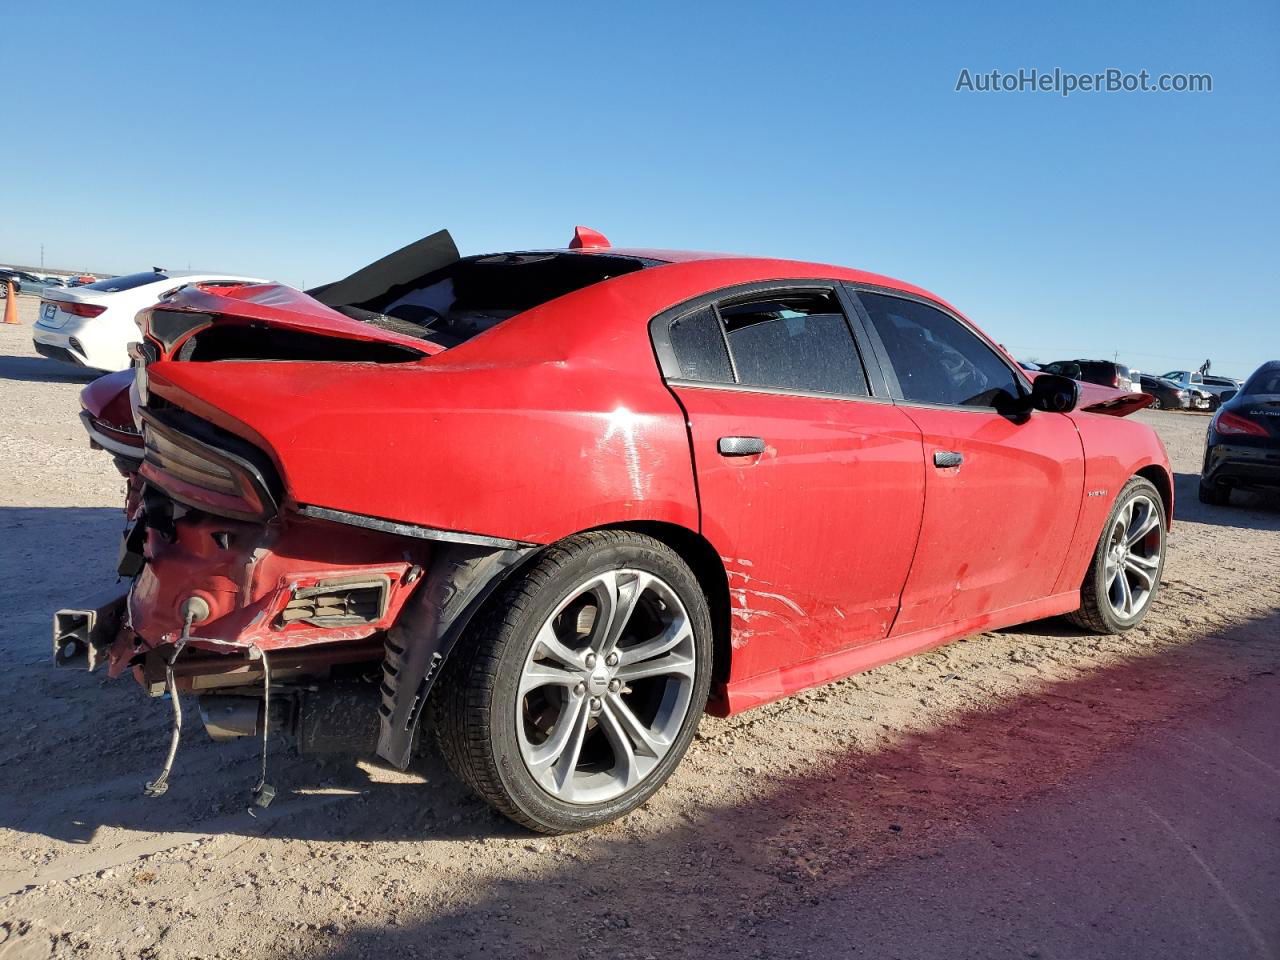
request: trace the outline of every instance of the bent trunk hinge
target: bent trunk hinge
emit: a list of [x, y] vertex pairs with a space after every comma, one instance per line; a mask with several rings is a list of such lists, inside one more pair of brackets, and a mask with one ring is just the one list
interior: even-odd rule
[[380, 727], [377, 754], [402, 770], [409, 765], [415, 733], [427, 696], [447, 656], [475, 612], [520, 561], [537, 548], [529, 547], [496, 550], [479, 546], [441, 543], [424, 581], [387, 635], [379, 711]]

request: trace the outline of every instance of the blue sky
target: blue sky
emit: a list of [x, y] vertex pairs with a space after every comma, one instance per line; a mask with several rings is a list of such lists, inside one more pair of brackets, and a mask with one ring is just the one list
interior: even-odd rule
[[[938, 292], [1023, 357], [1112, 356], [1157, 372], [1214, 358], [1214, 369], [1245, 376], [1260, 360], [1280, 357], [1280, 7], [1273, 2], [1028, 4], [922, 5], [911, 11], [851, 3], [438, 4], [118, 3], [21, 4], [6, 12], [0, 43], [0, 78], [13, 132], [0, 152], [0, 260], [46, 265], [125, 272], [156, 264], [260, 274], [301, 286], [330, 280], [444, 224], [465, 252], [565, 244], [576, 222], [602, 229], [617, 244], [739, 251], [834, 262], [899, 276]], [[955, 93], [959, 72], [1038, 70], [1211, 73], [1213, 93]]]

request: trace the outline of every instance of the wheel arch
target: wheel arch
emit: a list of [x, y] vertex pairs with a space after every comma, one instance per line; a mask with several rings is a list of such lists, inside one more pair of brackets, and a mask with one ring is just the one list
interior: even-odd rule
[[[424, 707], [444, 663], [464, 639], [475, 614], [498, 595], [502, 587], [530, 567], [545, 550], [570, 538], [566, 537], [549, 544], [513, 550], [498, 550], [446, 544], [424, 578], [424, 585], [389, 633], [383, 684], [379, 754], [401, 768], [408, 764], [412, 742]], [[718, 701], [729, 673], [732, 647], [730, 641], [731, 619], [727, 572], [714, 547], [697, 531], [672, 523], [648, 520], [631, 520], [579, 530], [570, 537], [601, 530], [627, 531], [652, 538], [673, 550], [690, 568], [707, 601], [712, 625], [712, 712], [719, 712]]]
[[1134, 475], [1150, 481], [1156, 488], [1160, 495], [1166, 516], [1166, 527], [1171, 530], [1174, 516], [1174, 499], [1172, 478], [1166, 469], [1158, 464], [1152, 463], [1138, 469]]
[[702, 588], [710, 611], [713, 635], [713, 658], [712, 695], [727, 681], [732, 654], [731, 635], [731, 612], [727, 572], [718, 553], [708, 540], [698, 532], [676, 524], [658, 521], [627, 521], [595, 529], [626, 530], [651, 537], [674, 550], [689, 566]]

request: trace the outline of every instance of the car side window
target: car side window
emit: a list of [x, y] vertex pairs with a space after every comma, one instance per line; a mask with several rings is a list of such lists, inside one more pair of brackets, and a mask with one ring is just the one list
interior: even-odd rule
[[867, 379], [848, 323], [833, 290], [771, 293], [744, 300], [729, 301], [719, 305], [718, 312], [724, 328], [737, 382], [742, 385], [856, 396], [869, 395]]
[[914, 300], [860, 291], [858, 295], [890, 359], [905, 400], [932, 404], [999, 407], [1021, 396], [1022, 389], [1014, 373], [980, 338], [958, 321], [940, 310]]
[[706, 306], [673, 321], [669, 329], [670, 344], [677, 360], [681, 379], [694, 381], [732, 383], [734, 378], [722, 330], [714, 308]]

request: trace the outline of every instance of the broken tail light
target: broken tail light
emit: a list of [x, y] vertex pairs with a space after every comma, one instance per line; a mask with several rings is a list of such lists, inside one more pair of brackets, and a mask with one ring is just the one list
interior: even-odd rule
[[191, 436], [163, 421], [151, 410], [142, 413], [144, 454], [139, 473], [152, 485], [179, 502], [221, 516], [244, 520], [263, 520], [275, 512], [276, 503], [266, 469], [250, 459]]

